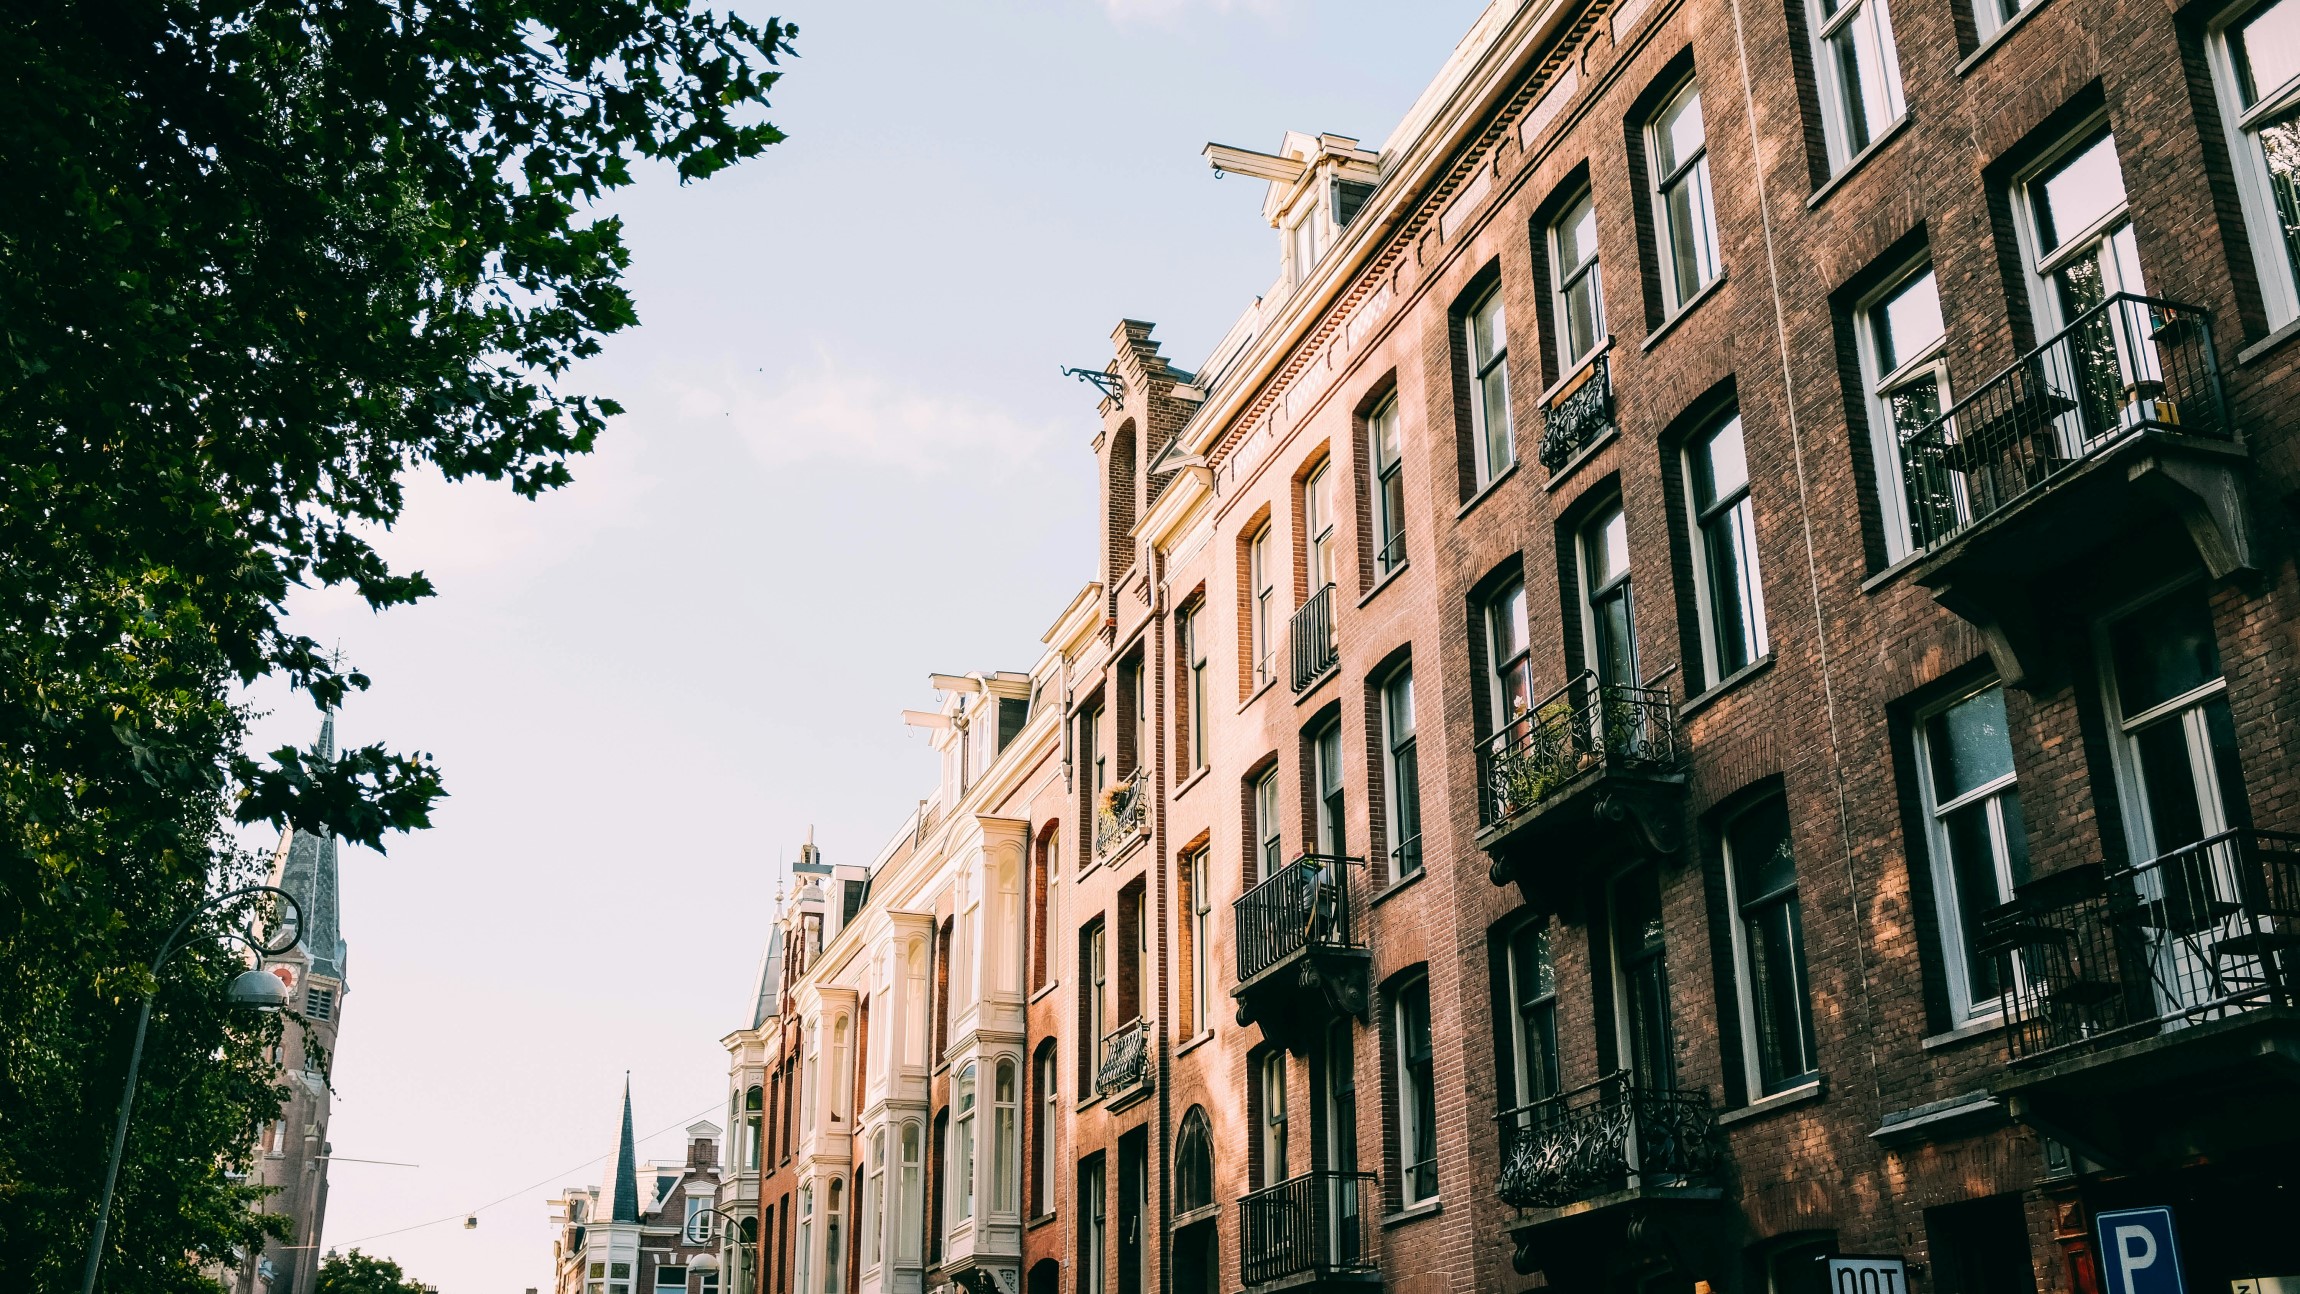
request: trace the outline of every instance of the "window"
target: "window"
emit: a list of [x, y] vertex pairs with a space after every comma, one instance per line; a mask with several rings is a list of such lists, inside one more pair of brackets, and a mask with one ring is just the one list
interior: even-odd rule
[[1943, 358], [1947, 341], [1935, 278], [1929, 263], [1903, 275], [1859, 310], [1857, 329], [1869, 420], [1874, 472], [1889, 561], [1898, 561], [1912, 552], [1911, 517], [1899, 450], [1903, 441], [1935, 420], [1951, 400]]
[[831, 1086], [827, 1102], [831, 1121], [835, 1123], [841, 1120], [850, 1084], [847, 1066], [849, 1051], [849, 1020], [843, 1013], [835, 1019], [832, 1030], [831, 1059], [827, 1073]]
[[762, 1087], [754, 1085], [747, 1089], [744, 1099], [745, 1116], [744, 1125], [744, 1168], [755, 1172], [761, 1164], [763, 1145], [763, 1114], [764, 1096]]
[[2145, 293], [2134, 235], [2127, 212], [2126, 196], [2114, 136], [2103, 131], [2058, 154], [2021, 183], [2031, 270], [2041, 291], [2037, 293], [2039, 335], [2051, 335], [2118, 292]]
[[1684, 453], [1697, 573], [1695, 588], [1705, 682], [1711, 685], [1752, 663], [1769, 650], [1742, 425], [1737, 412], [1693, 440]]
[[841, 1287], [845, 1263], [845, 1252], [843, 1247], [844, 1183], [842, 1178], [832, 1177], [828, 1182], [825, 1230], [826, 1255], [823, 1286], [824, 1294], [838, 1294]]
[[1106, 1286], [1107, 1238], [1106, 1224], [1107, 1208], [1105, 1175], [1106, 1161], [1100, 1153], [1082, 1161], [1077, 1179], [1081, 1222], [1079, 1237], [1080, 1255], [1077, 1294], [1103, 1294]]
[[907, 958], [905, 990], [905, 1020], [903, 1046], [905, 1064], [914, 1067], [926, 1064], [928, 985], [925, 951], [922, 943], [914, 941], [910, 946]]
[[1207, 657], [1203, 624], [1206, 618], [1206, 606], [1201, 602], [1189, 608], [1181, 623], [1181, 654], [1185, 664], [1185, 701], [1184, 718], [1186, 730], [1182, 744], [1186, 771], [1194, 772], [1206, 767], [1208, 758]]
[[1262, 1185], [1266, 1187], [1285, 1181], [1289, 1177], [1286, 1055], [1282, 1050], [1264, 1052], [1258, 1064], [1260, 1105], [1260, 1165]]
[[327, 988], [314, 986], [307, 989], [306, 994], [305, 1015], [309, 1020], [322, 1022], [331, 1020], [335, 996], [334, 990]]
[[1569, 204], [1548, 231], [1559, 372], [1570, 373], [1606, 339], [1596, 220], [1592, 195], [1586, 192]]
[[1248, 542], [1248, 568], [1251, 603], [1249, 613], [1249, 651], [1253, 666], [1253, 683], [1257, 690], [1275, 680], [1276, 656], [1275, 630], [1278, 607], [1269, 550], [1272, 527], [1266, 524]]
[[713, 1215], [709, 1210], [709, 1200], [699, 1196], [687, 1196], [685, 1203], [685, 1234], [688, 1244], [705, 1244], [711, 1239]]
[[1038, 1122], [1035, 1131], [1032, 1202], [1034, 1216], [1052, 1213], [1052, 1191], [1057, 1173], [1056, 1158], [1059, 1102], [1058, 1098], [1057, 1049], [1053, 1039], [1048, 1039], [1039, 1047], [1035, 1063], [1036, 1101]]
[[811, 1183], [801, 1185], [797, 1191], [800, 1219], [797, 1234], [796, 1282], [794, 1288], [801, 1294], [811, 1294], [812, 1248], [814, 1229], [814, 1209], [813, 1188]]
[[954, 1085], [954, 1128], [952, 1148], [953, 1171], [951, 1184], [954, 1220], [963, 1221], [972, 1218], [975, 1193], [975, 1146], [976, 1066], [970, 1062], [962, 1068]]
[[2022, 10], [2036, 0], [1973, 0], [1973, 17], [1977, 35], [1985, 41], [2012, 22]]
[[1084, 1031], [1079, 1047], [1082, 1097], [1096, 1091], [1095, 1070], [1101, 1041], [1108, 1032], [1107, 970], [1104, 920], [1098, 917], [1082, 930], [1080, 951], [1082, 978], [1080, 997]]
[[1612, 880], [1609, 895], [1618, 1054], [1634, 1085], [1654, 1091], [1674, 1089], [1674, 1038], [1670, 1012], [1665, 940], [1657, 870], [1649, 863], [1629, 869]]
[[1199, 849], [1185, 856], [1182, 865], [1183, 870], [1189, 982], [1189, 1026], [1193, 1034], [1210, 1031], [1212, 1023], [1210, 948], [1212, 928], [1212, 905], [1207, 850]]
[[1384, 783], [1386, 821], [1390, 840], [1390, 878], [1395, 881], [1417, 873], [1421, 866], [1418, 772], [1412, 672], [1409, 668], [1395, 671], [1382, 687], [1382, 720], [1385, 752]]
[[2277, 328], [2300, 317], [2300, 0], [2268, 0], [2264, 3], [2237, 6], [2213, 27], [2209, 48], [2222, 117], [2229, 133], [2237, 184], [2269, 324]]
[[862, 1215], [862, 1264], [867, 1269], [879, 1267], [882, 1260], [881, 1218], [885, 1215], [887, 1129], [881, 1128], [873, 1134], [864, 1167], [867, 1172], [866, 1185], [861, 1199]]
[[1928, 853], [1951, 1003], [1956, 1023], [1996, 1012], [2004, 988], [1998, 959], [1979, 951], [1980, 916], [2011, 899], [2014, 887], [2028, 880], [2026, 840], [2001, 686], [1991, 684], [1919, 717], [1915, 726], [1917, 775], [1928, 828]]
[[1617, 501], [1608, 506], [1581, 527], [1578, 538], [1582, 583], [1584, 645], [1589, 668], [1596, 674], [1599, 684], [1609, 686], [1635, 686], [1638, 680], [1634, 613], [1630, 577], [1629, 550], [1625, 514]]
[[655, 1274], [655, 1290], [684, 1290], [688, 1282], [688, 1270], [683, 1266], [662, 1265], [657, 1267]]
[[[2248, 823], [2236, 737], [2211, 614], [2201, 586], [2191, 584], [2108, 623], [2103, 633], [2104, 673], [2108, 675], [2117, 755], [2131, 856], [2137, 859], [2159, 859]], [[2218, 891], [2217, 899], [2257, 904], [2258, 900], [2228, 892], [2234, 865], [2224, 860], [2197, 875], [2197, 862], [2185, 863], [2181, 877], [2159, 873], [2154, 886]]]
[[1312, 737], [1312, 760], [1317, 806], [1314, 823], [1315, 835], [1312, 852], [1330, 858], [1340, 858], [1346, 854], [1346, 810], [1342, 762], [1340, 721], [1336, 718], [1326, 723]]
[[1277, 770], [1273, 767], [1256, 779], [1253, 788], [1253, 800], [1255, 807], [1255, 837], [1257, 848], [1258, 879], [1264, 879], [1277, 874], [1283, 863]]
[[1723, 833], [1727, 883], [1735, 915], [1734, 940], [1737, 947], [1739, 1004], [1752, 1095], [1775, 1093], [1803, 1083], [1818, 1069], [1810, 1013], [1810, 989], [1803, 945], [1796, 869], [1785, 800], [1774, 795], [1727, 820]]
[[1214, 1205], [1211, 1137], [1209, 1121], [1202, 1107], [1192, 1106], [1183, 1118], [1176, 1142], [1175, 1211], [1185, 1215]]
[[[1332, 1021], [1327, 1028], [1324, 1057], [1326, 1140], [1326, 1166], [1330, 1171], [1354, 1174], [1358, 1168], [1356, 1077], [1352, 1020], [1344, 1018]], [[1354, 1192], [1341, 1202], [1349, 1209], [1345, 1224], [1354, 1234], [1356, 1202]], [[1357, 1252], [1352, 1244], [1345, 1252]]]
[[1397, 1062], [1401, 1202], [1406, 1207], [1437, 1197], [1436, 1111], [1429, 987], [1426, 976], [1416, 978], [1396, 992], [1393, 1008]]
[[1493, 732], [1500, 734], [1529, 711], [1533, 701], [1529, 635], [1527, 626], [1525, 589], [1521, 580], [1512, 579], [1487, 602], [1485, 616], [1490, 667], [1489, 690], [1492, 701]]
[[994, 1073], [993, 1188], [992, 1209], [1010, 1215], [1017, 1210], [1019, 1146], [1019, 1100], [1017, 1066], [1011, 1058], [997, 1061]]
[[1333, 470], [1330, 458], [1318, 466], [1306, 479], [1303, 486], [1303, 512], [1309, 559], [1308, 588], [1312, 595], [1335, 583], [1335, 519], [1332, 495]]
[[916, 1121], [907, 1121], [901, 1127], [900, 1199], [899, 1230], [897, 1236], [897, 1255], [903, 1261], [916, 1262], [919, 1257], [919, 1240], [924, 1230], [921, 1217], [923, 1204], [922, 1163], [922, 1125]]
[[1387, 576], [1405, 564], [1404, 487], [1402, 476], [1402, 437], [1397, 399], [1393, 395], [1377, 406], [1367, 419], [1369, 459], [1374, 469], [1373, 519], [1375, 528], [1375, 569], [1378, 576]]
[[1653, 187], [1652, 198], [1659, 237], [1665, 307], [1670, 314], [1680, 309], [1718, 275], [1719, 260], [1713, 200], [1705, 146], [1704, 124], [1698, 83], [1690, 81], [1672, 96], [1647, 128]]
[[1812, 52], [1831, 173], [1842, 169], [1903, 114], [1903, 102], [1896, 50], [1885, 0], [1809, 0], [1807, 19], [1813, 39]]
[[[1537, 918], [1523, 922], [1510, 934], [1503, 947], [1506, 1000], [1510, 1009], [1506, 1018], [1509, 1091], [1521, 1109], [1555, 1098], [1560, 1090], [1556, 985], [1548, 921]], [[1531, 1114], [1520, 1117], [1520, 1127], [1534, 1126]]]
[[1466, 312], [1463, 325], [1471, 375], [1471, 422], [1475, 487], [1481, 489], [1514, 465], [1514, 439], [1508, 387], [1506, 326], [1500, 288], [1497, 282]]
[[1322, 232], [1319, 209], [1313, 201], [1302, 216], [1289, 227], [1289, 235], [1293, 281], [1297, 286], [1305, 281], [1322, 255]]

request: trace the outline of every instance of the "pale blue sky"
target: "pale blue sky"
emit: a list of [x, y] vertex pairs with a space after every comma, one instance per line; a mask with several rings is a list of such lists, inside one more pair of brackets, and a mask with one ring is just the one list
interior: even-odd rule
[[[803, 30], [771, 115], [792, 137], [760, 160], [683, 191], [659, 175], [624, 197], [642, 327], [612, 342], [584, 378], [629, 407], [569, 490], [532, 506], [490, 487], [422, 488], [387, 552], [434, 575], [438, 599], [378, 618], [331, 594], [297, 603], [302, 629], [344, 647], [379, 682], [342, 717], [341, 737], [433, 751], [452, 791], [432, 830], [394, 845], [388, 858], [347, 850], [342, 884], [350, 976], [332, 1141], [342, 1157], [418, 1162], [416, 1169], [338, 1162], [325, 1242], [335, 1246], [451, 1214], [459, 1220], [361, 1243], [452, 1294], [550, 1287], [545, 1201], [558, 1185], [596, 1180], [628, 1068], [641, 1133], [724, 1112], [724, 1033], [743, 1023], [779, 856], [793, 852], [810, 824], [834, 860], [866, 863], [934, 778], [932, 758], [896, 712], [931, 703], [928, 671], [1030, 667], [1042, 632], [1092, 570], [1092, 395], [1056, 367], [1101, 364], [1119, 317], [1150, 319], [1176, 362], [1193, 368], [1278, 267], [1275, 234], [1260, 223], [1261, 183], [1212, 177], [1198, 151], [1210, 139], [1269, 149], [1286, 129], [1352, 134], [1378, 146], [1483, 7], [1482, 0], [981, 0], [818, 3], [783, 10]], [[267, 746], [308, 739], [316, 721], [297, 699], [277, 703], [258, 734]], [[463, 1212], [547, 1178], [463, 1228]], [[676, 1133], [641, 1147], [641, 1155], [677, 1155]]]

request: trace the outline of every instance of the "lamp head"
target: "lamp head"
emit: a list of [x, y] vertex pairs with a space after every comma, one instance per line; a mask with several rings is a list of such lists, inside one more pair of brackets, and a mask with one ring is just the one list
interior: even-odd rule
[[248, 969], [234, 976], [227, 989], [227, 1001], [232, 1008], [270, 1013], [282, 1010], [288, 1003], [288, 988], [279, 977], [260, 969]]
[[719, 1270], [720, 1263], [717, 1257], [713, 1254], [706, 1252], [695, 1256], [688, 1261], [687, 1266], [691, 1271], [700, 1272], [715, 1272]]

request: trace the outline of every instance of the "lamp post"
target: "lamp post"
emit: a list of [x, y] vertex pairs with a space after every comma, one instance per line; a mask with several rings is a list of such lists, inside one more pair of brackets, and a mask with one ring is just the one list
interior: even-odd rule
[[[756, 1217], [744, 1218], [722, 1208], [707, 1206], [701, 1212], [719, 1217], [727, 1224], [722, 1233], [734, 1235], [738, 1246], [756, 1242]], [[719, 1271], [721, 1264], [717, 1255], [705, 1252], [688, 1263], [690, 1271], [707, 1273]], [[722, 1287], [723, 1294], [742, 1294], [742, 1291], [729, 1291]]]
[[[151, 966], [152, 984], [144, 994], [133, 1041], [100, 1204], [90, 1240], [83, 1275], [82, 1294], [94, 1294], [99, 1273], [111, 1204], [127, 1137], [143, 1047], [159, 983], [159, 975], [186, 932], [197, 919], [233, 901], [260, 895], [272, 895], [284, 906], [283, 919], [275, 921], [269, 940], [260, 940], [244, 932], [227, 932], [227, 937], [245, 943], [261, 957], [283, 954], [300, 942], [300, 906], [288, 892], [272, 886], [248, 886], [204, 900], [185, 913], [165, 941]], [[227, 1001], [232, 1007], [267, 1012], [278, 1011], [287, 1004], [287, 989], [279, 979], [254, 967], [234, 976], [227, 989]]]

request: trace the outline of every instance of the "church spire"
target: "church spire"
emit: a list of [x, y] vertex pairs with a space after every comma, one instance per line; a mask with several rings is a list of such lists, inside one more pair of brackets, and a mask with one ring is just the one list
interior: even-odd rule
[[638, 1223], [640, 1219], [635, 1157], [635, 1146], [629, 1077], [627, 1073], [623, 1103], [619, 1144], [610, 1172], [611, 1209], [609, 1221], [616, 1223]]
[[[323, 823], [307, 828], [290, 825], [275, 855], [270, 883], [292, 894], [301, 913], [301, 949], [310, 959], [310, 973], [343, 982], [348, 949], [341, 936], [338, 900], [338, 844]], [[333, 714], [324, 714], [319, 733], [309, 752], [315, 761], [332, 762], [336, 753]]]

